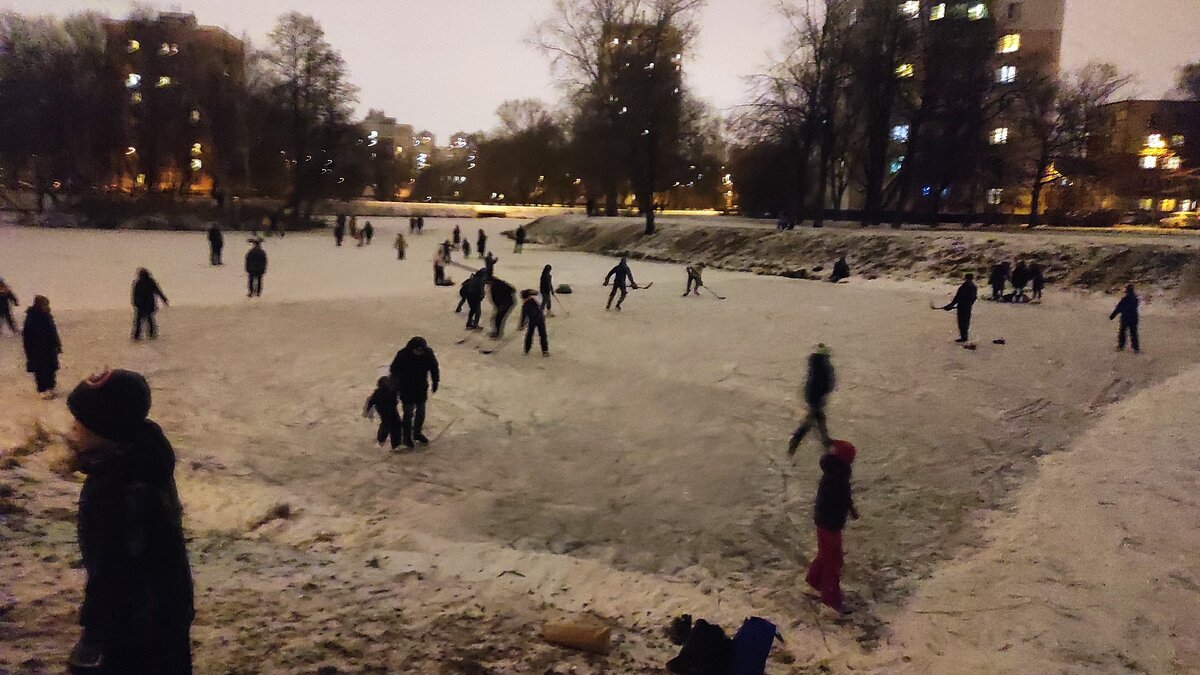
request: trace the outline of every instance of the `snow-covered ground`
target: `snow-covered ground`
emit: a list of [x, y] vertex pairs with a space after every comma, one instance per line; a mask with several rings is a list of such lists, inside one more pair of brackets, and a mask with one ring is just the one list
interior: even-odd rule
[[[1144, 356], [1115, 353], [1110, 300], [1052, 294], [1042, 306], [977, 305], [974, 353], [954, 346], [953, 315], [928, 309], [950, 297], [946, 288], [885, 280], [835, 285], [710, 270], [705, 280], [730, 299], [684, 298], [680, 266], [633, 262], [637, 282], [654, 287], [632, 293], [623, 312], [605, 312], [602, 279], [612, 259], [529, 247], [519, 256], [499, 233], [517, 221], [430, 219], [402, 263], [390, 247], [399, 221], [377, 219], [373, 246], [336, 248], [327, 232], [266, 241], [270, 263], [261, 300], [246, 299], [240, 237], [228, 236], [225, 267], [212, 268], [200, 233], [43, 231], [0, 228], [0, 271], [26, 304], [36, 292], [49, 296], [64, 340], [62, 388], [105, 366], [140, 369], [154, 386], [154, 416], [174, 442], [197, 583], [197, 672], [312, 672], [324, 664], [346, 672], [541, 672], [566, 665], [584, 672], [634, 673], [658, 667], [674, 652], [659, 630], [677, 612], [712, 618], [732, 630], [751, 612], [776, 621], [786, 638], [769, 672], [809, 672], [818, 667], [953, 672], [967, 653], [977, 660], [972, 672], [1173, 670], [1195, 662], [1196, 628], [1175, 602], [1200, 590], [1196, 537], [1147, 532], [1188, 527], [1197, 514], [1191, 436], [1200, 345], [1193, 315], [1152, 308], [1143, 325]], [[1, 631], [0, 671], [55, 672], [75, 636], [70, 614], [81, 593], [71, 522], [75, 485], [49, 472], [57, 441], [5, 465], [0, 477], [24, 512], [0, 516], [0, 590]], [[817, 341], [831, 345], [840, 383], [830, 408], [832, 432], [860, 446], [854, 481], [863, 518], [848, 527], [846, 588], [856, 615], [845, 625], [822, 619], [801, 580], [814, 544], [809, 510], [818, 475], [815, 443], [789, 462], [783, 448], [797, 417], [806, 357]], [[500, 259], [496, 274], [520, 288], [534, 287], [544, 264], [573, 289], [550, 322], [551, 359], [523, 355], [518, 343], [486, 356], [487, 339], [464, 332], [455, 289], [432, 286], [431, 254], [457, 222], [472, 241], [482, 225]], [[413, 334], [426, 336], [441, 360], [444, 385], [430, 403], [429, 448], [397, 455], [378, 448], [360, 410], [382, 368]], [[63, 403], [37, 401], [15, 338], [0, 339], [0, 449], [21, 445], [39, 420], [55, 431], [69, 422]], [[620, 642], [609, 657], [579, 656], [540, 643], [539, 622], [584, 613], [613, 624]], [[159, 314], [160, 340], [131, 344], [129, 290], [137, 266], [150, 268], [173, 303]], [[1170, 629], [1180, 656], [1160, 657], [1166, 640], [1145, 633]], [[289, 518], [263, 518], [280, 502], [290, 505]]]

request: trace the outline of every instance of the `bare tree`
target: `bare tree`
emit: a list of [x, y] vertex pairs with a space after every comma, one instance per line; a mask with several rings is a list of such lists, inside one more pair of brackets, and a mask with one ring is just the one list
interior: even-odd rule
[[1191, 100], [1195, 100], [1200, 101], [1200, 62], [1195, 62], [1181, 67], [1178, 77], [1178, 91]]
[[550, 58], [575, 112], [576, 136], [591, 142], [575, 146], [590, 154], [581, 164], [590, 168], [591, 178], [603, 181], [609, 215], [616, 213], [619, 177], [629, 180], [646, 221], [646, 233], [654, 233], [654, 195], [664, 176], [663, 167], [672, 154], [679, 152], [685, 96], [681, 62], [698, 33], [693, 19], [706, 0], [556, 0], [553, 16], [537, 28], [534, 41]]

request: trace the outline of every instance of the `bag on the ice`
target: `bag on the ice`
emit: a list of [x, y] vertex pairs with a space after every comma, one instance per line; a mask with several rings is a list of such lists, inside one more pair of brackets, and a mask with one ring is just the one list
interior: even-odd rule
[[730, 661], [732, 642], [720, 627], [702, 620], [696, 621], [688, 633], [679, 655], [667, 663], [667, 670], [677, 675], [726, 675]]
[[777, 632], [776, 625], [760, 617], [751, 617], [745, 621], [732, 640], [732, 652], [728, 669], [725, 675], [764, 675], [768, 658]]
[[555, 291], [555, 293], [564, 295], [568, 294], [572, 294], [572, 288], [567, 284], [560, 284]]

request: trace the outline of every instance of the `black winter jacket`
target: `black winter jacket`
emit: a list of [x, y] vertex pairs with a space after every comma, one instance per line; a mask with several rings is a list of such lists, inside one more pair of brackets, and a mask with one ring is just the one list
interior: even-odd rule
[[164, 302], [169, 302], [160, 287], [152, 277], [146, 276], [137, 278], [133, 286], [132, 293], [132, 304], [138, 310], [145, 313], [151, 313], [157, 310], [157, 299], [161, 298]]
[[824, 530], [837, 531], [843, 530], [853, 504], [852, 493], [850, 480], [852, 472], [850, 466], [833, 455], [827, 454], [820, 459], [820, 464], [823, 474], [819, 482], [814, 510], [814, 523]]
[[491, 300], [495, 306], [512, 306], [515, 302], [515, 297], [516, 291], [513, 286], [497, 278], [493, 278], [491, 282]]
[[56, 372], [59, 368], [58, 356], [62, 351], [60, 338], [52, 315], [48, 312], [44, 312], [34, 307], [29, 307], [26, 312], [22, 336], [27, 365], [27, 372]]
[[425, 400], [428, 395], [429, 380], [431, 379], [434, 386], [438, 386], [440, 379], [440, 373], [438, 361], [432, 349], [425, 347], [425, 353], [419, 356], [415, 354], [411, 344], [398, 352], [390, 367], [390, 373], [401, 400], [416, 401]]
[[960, 286], [954, 298], [944, 309], [956, 309], [960, 312], [965, 312], [969, 313], [977, 300], [977, 287], [973, 282], [967, 281]]
[[813, 353], [809, 358], [808, 374], [805, 389], [805, 401], [814, 406], [822, 404], [824, 400], [833, 390], [835, 386], [835, 377], [830, 358], [827, 354]]
[[260, 275], [265, 274], [268, 264], [267, 253], [260, 247], [255, 247], [246, 253], [245, 262], [245, 266], [247, 274]]
[[182, 526], [182, 511], [173, 474], [176, 459], [173, 449], [158, 425], [147, 420], [129, 442], [119, 444], [117, 454], [85, 468], [86, 478], [79, 498], [78, 537], [87, 580], [79, 622], [106, 645], [165, 630], [186, 629], [193, 619], [193, 585]]
[[535, 297], [529, 297], [523, 303], [522, 311], [519, 324], [519, 328], [524, 328], [527, 324], [531, 326], [545, 325], [545, 316], [538, 301]]
[[1119, 316], [1123, 324], [1132, 325], [1139, 323], [1139, 298], [1135, 295], [1126, 294], [1119, 302], [1110, 316], [1110, 320]]

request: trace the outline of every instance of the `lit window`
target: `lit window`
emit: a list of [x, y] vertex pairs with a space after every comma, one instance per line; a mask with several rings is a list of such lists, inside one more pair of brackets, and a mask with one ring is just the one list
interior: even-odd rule
[[1147, 143], [1147, 147], [1154, 149], [1165, 149], [1167, 146], [1165, 139], [1161, 134], [1152, 134], [1148, 136]]
[[1139, 210], [1146, 211], [1150, 211], [1153, 207], [1153, 199], [1149, 198], [1143, 198], [1138, 201], [1139, 206]]
[[997, 70], [996, 82], [1003, 84], [1010, 84], [1015, 82], [1017, 77], [1017, 66], [1003, 66]]
[[936, 21], [945, 18], [946, 14], [946, 3], [940, 3], [933, 6], [930, 13], [930, 21]]
[[140, 42], [136, 40], [129, 40], [127, 46], [127, 52], [132, 53], [137, 52], [140, 48]]
[[156, 87], [161, 88], [169, 86], [172, 84], [172, 79], [168, 76], [160, 76], [157, 81]]
[[142, 102], [143, 98], [142, 94], [139, 92], [133, 92], [130, 97], [131, 104], [139, 104]]
[[136, 73], [132, 73], [127, 76], [125, 83], [125, 87], [132, 89], [139, 86], [142, 80], [141, 76]]
[[1163, 199], [1160, 204], [1160, 211], [1165, 212], [1171, 212], [1175, 211], [1178, 205], [1178, 200], [1169, 198], [1167, 199]]
[[159, 55], [165, 56], [170, 54], [171, 49], [169, 43], [165, 42], [161, 44], [159, 51], [158, 50]]
[[136, 177], [136, 183], [139, 187], [145, 185], [146, 179], [146, 175], [143, 173], [139, 173]]
[[1141, 167], [1144, 169], [1153, 169], [1157, 168], [1158, 164], [1158, 158], [1155, 156], [1146, 156], [1141, 158]]
[[915, 70], [914, 64], [906, 63], [907, 64], [902, 64], [896, 68], [896, 74], [898, 78], [914, 78]]
[[1185, 136], [1181, 135], [1172, 135], [1170, 140], [1170, 144], [1172, 148], [1177, 148], [1181, 147], [1185, 145]]
[[903, 167], [905, 160], [905, 156], [901, 155], [894, 160], [889, 166], [889, 170], [891, 174], [896, 174], [900, 172]]
[[911, 18], [917, 17], [920, 12], [920, 4], [919, 0], [909, 0], [900, 3], [899, 8], [900, 13]]
[[1021, 35], [1018, 33], [1006, 34], [999, 40], [998, 49], [999, 53], [1007, 54], [1019, 51], [1021, 44]]
[[200, 121], [201, 117], [200, 111], [197, 109], [193, 109], [190, 114], [190, 121], [193, 123], [197, 123]]
[[994, 206], [1001, 204], [1003, 195], [1003, 189], [997, 188], [993, 188], [988, 191], [987, 198], [988, 204]]
[[1182, 168], [1182, 158], [1178, 157], [1171, 157], [1165, 160], [1165, 167], [1167, 170], [1176, 171]]
[[977, 3], [970, 6], [967, 11], [967, 15], [970, 20], [981, 20], [987, 18], [989, 15], [987, 5], [984, 3]]
[[192, 159], [190, 163], [191, 169], [193, 171], [199, 171], [202, 169], [203, 165], [202, 161], [199, 159]]
[[193, 143], [191, 150], [191, 155], [196, 158], [202, 154], [202, 145], [199, 143]]
[[999, 127], [992, 130], [989, 141], [993, 145], [1007, 144], [1009, 137], [1009, 127]]
[[891, 137], [894, 141], [901, 142], [906, 142], [909, 138], [910, 126], [906, 124], [892, 127]]

